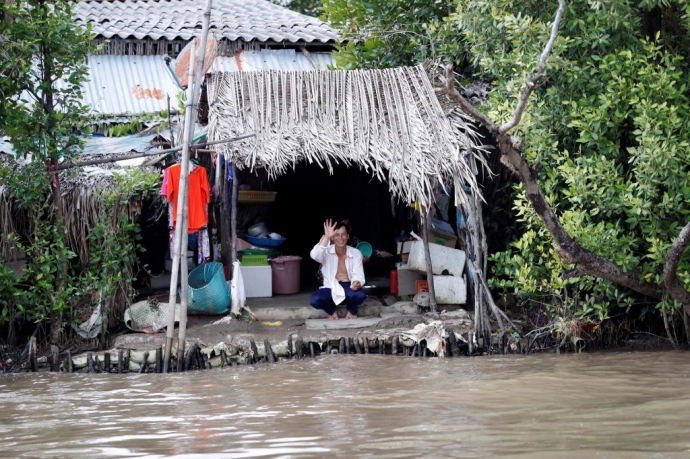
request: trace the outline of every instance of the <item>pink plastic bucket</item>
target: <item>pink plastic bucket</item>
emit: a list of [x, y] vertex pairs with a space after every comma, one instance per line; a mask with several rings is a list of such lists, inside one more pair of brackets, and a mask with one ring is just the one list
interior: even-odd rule
[[298, 256], [281, 256], [270, 260], [272, 271], [272, 280], [273, 294], [292, 294], [299, 293], [300, 287], [300, 263], [302, 258]]

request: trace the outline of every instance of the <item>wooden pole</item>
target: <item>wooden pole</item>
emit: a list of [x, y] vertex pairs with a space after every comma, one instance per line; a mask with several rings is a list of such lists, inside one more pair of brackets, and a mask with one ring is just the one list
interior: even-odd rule
[[303, 340], [301, 336], [299, 334], [296, 339], [296, 355], [298, 360], [301, 360], [304, 356]]
[[118, 351], [117, 360], [118, 360], [117, 367], [117, 373], [119, 374], [123, 373], [123, 351], [121, 350]]
[[264, 344], [267, 362], [270, 363], [274, 363], [276, 362], [274, 352], [273, 354], [272, 348], [270, 342], [268, 338], [264, 338]]
[[93, 359], [92, 353], [87, 353], [87, 372], [90, 373], [95, 373], [95, 367]]
[[[189, 159], [189, 150], [194, 133], [194, 128], [196, 121], [198, 106], [198, 102], [200, 95], [207, 41], [211, 14], [212, 0], [207, 0], [202, 22], [202, 31], [199, 48], [198, 56], [195, 57], [196, 46], [192, 46], [191, 53], [190, 68], [194, 62], [196, 65], [196, 72], [192, 68], [187, 81], [191, 81], [191, 97], [189, 105], [190, 113], [185, 122], [186, 135], [183, 151], [187, 150], [187, 162]], [[184, 265], [182, 268], [183, 273], [181, 289], [181, 306], [178, 339], [178, 362], [184, 354], [186, 335], [188, 296], [187, 261], [186, 249], [182, 261]], [[188, 231], [188, 209], [187, 208], [183, 216], [183, 237], [186, 238]], [[184, 202], [187, 207], [188, 187], [185, 187], [185, 197]]]
[[252, 351], [252, 363], [257, 363], [258, 361], [258, 349], [254, 340], [255, 339], [250, 339], [250, 347]]
[[[170, 369], [174, 330], [177, 283], [182, 265], [186, 266], [187, 254], [186, 234], [183, 233], [184, 221], [188, 217], [184, 210], [187, 200], [187, 195], [189, 168], [190, 143], [191, 139], [190, 126], [192, 125], [194, 112], [193, 108], [194, 82], [193, 78], [195, 54], [196, 47], [192, 45], [189, 67], [189, 79], [190, 83], [187, 92], [187, 103], [185, 111], [185, 126], [183, 139], [180, 177], [179, 181], [175, 230], [173, 242], [174, 249], [173, 253], [169, 299], [169, 314], [167, 323], [165, 353], [163, 365], [163, 372], [168, 373]], [[186, 290], [184, 286], [187, 282], [186, 275], [180, 278], [182, 290]], [[181, 295], [183, 300], [185, 296]]]
[[220, 230], [222, 261], [227, 266], [228, 272], [228, 278], [231, 279], [231, 270], [232, 268], [230, 252], [231, 243], [231, 225], [230, 210], [231, 202], [228, 201], [229, 195], [228, 191], [229, 185], [227, 178], [230, 165], [228, 162], [224, 162], [221, 177], [221, 189], [222, 191], [220, 201], [220, 214], [221, 230]]
[[73, 373], [73, 362], [72, 358], [71, 351], [67, 351], [67, 369], [68, 373]]
[[229, 249], [229, 253], [230, 265], [228, 269], [231, 274], [231, 280], [235, 274], [233, 271], [234, 267], [234, 263], [237, 259], [237, 252], [236, 248], [237, 240], [237, 210], [239, 182], [237, 176], [237, 169], [233, 161], [231, 168], [233, 180], [232, 185], [231, 208], [231, 246]]
[[29, 364], [31, 372], [38, 372], [37, 365], [36, 346], [36, 337], [32, 336], [30, 339], [29, 352]]
[[355, 350], [357, 354], [362, 354], [362, 350], [360, 344], [360, 340], [357, 336], [353, 338]]
[[110, 352], [106, 352], [104, 355], [104, 372], [109, 373], [110, 373], [111, 369], [111, 357]]
[[51, 345], [51, 356], [50, 371], [53, 372], [59, 372], [59, 366], [58, 347], [54, 345]]
[[432, 314], [437, 311], [437, 304], [435, 294], [435, 289], [433, 279], [433, 271], [429, 245], [429, 228], [432, 214], [430, 205], [425, 216], [422, 217], [422, 224], [423, 242], [425, 254], [427, 275], [429, 292], [429, 302]]

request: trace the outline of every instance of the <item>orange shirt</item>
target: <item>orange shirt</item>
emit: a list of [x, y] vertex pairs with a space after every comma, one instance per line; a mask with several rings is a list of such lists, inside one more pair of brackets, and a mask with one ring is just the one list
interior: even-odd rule
[[[188, 184], [188, 233], [193, 233], [198, 231], [208, 224], [207, 206], [210, 201], [210, 194], [206, 169], [200, 166], [196, 166], [193, 171], [190, 172]], [[176, 225], [177, 209], [177, 205], [181, 168], [179, 164], [168, 167], [168, 172], [167, 201], [173, 203], [173, 225]]]

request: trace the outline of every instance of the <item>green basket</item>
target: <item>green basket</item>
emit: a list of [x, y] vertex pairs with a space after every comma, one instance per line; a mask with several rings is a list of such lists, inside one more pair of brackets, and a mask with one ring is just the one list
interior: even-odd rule
[[188, 304], [187, 310], [189, 314], [198, 314], [211, 315], [224, 314], [229, 310], [231, 301], [230, 294], [230, 290], [226, 281], [222, 264], [217, 262], [211, 262], [199, 266], [190, 272], [188, 278], [189, 289]]
[[241, 262], [241, 266], [268, 266], [268, 259], [267, 255], [242, 255]]

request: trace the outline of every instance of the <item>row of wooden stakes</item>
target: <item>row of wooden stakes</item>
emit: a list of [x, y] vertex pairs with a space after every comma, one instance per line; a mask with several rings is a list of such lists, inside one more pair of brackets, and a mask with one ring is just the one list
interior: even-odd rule
[[[65, 359], [61, 361], [57, 346], [51, 346], [51, 355], [48, 359], [50, 372], [125, 373], [161, 373], [163, 369], [163, 350], [160, 346], [152, 351], [135, 351], [128, 349], [117, 350], [117, 359], [113, 359], [109, 350], [99, 355], [87, 353], [84, 361], [83, 355], [74, 358], [68, 350]], [[281, 358], [294, 359], [304, 359], [307, 355], [313, 358], [321, 354], [382, 354], [424, 357], [431, 357], [436, 355], [425, 347], [427, 343], [423, 340], [413, 346], [406, 346], [401, 343], [398, 336], [391, 338], [389, 347], [384, 339], [376, 339], [371, 341], [365, 337], [341, 337], [335, 346], [331, 340], [321, 344], [311, 341], [305, 344], [303, 338], [297, 334], [293, 347], [292, 334], [287, 339], [287, 353]], [[168, 366], [175, 372], [182, 372], [195, 369], [210, 369], [214, 367], [235, 366], [242, 364], [249, 365], [259, 363], [276, 363], [279, 359], [267, 338], [264, 341], [263, 358], [254, 340], [250, 338], [248, 353], [228, 356], [225, 350], [220, 350], [219, 355], [211, 358], [207, 352], [203, 352], [197, 343], [193, 343], [188, 349], [183, 359], [171, 359], [177, 364]], [[472, 346], [457, 341], [454, 333], [450, 333], [446, 343], [446, 356], [453, 357], [464, 355], [472, 355]], [[26, 371], [37, 372], [38, 368], [35, 338], [31, 339], [29, 351], [29, 364]]]

